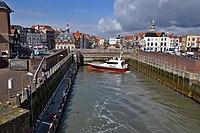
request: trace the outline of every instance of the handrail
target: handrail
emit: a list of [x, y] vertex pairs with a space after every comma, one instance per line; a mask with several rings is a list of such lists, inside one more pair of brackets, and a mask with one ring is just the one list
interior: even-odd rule
[[38, 74], [40, 69], [41, 69], [41, 65], [42, 66], [45, 59], [45, 57], [43, 57], [37, 69], [34, 74], [33, 78], [33, 82], [36, 83]]

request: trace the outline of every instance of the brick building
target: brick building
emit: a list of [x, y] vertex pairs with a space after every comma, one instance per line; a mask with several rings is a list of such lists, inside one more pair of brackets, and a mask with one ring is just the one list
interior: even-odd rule
[[0, 2], [0, 57], [10, 57], [11, 49], [11, 47], [9, 43], [10, 25], [10, 13], [13, 12], [12, 10], [5, 2], [1, 1]]

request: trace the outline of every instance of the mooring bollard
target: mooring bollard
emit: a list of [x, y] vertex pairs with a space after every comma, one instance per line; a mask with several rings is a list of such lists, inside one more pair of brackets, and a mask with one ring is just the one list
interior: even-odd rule
[[17, 107], [21, 107], [21, 95], [19, 94], [17, 94], [16, 99], [16, 104], [19, 106]]

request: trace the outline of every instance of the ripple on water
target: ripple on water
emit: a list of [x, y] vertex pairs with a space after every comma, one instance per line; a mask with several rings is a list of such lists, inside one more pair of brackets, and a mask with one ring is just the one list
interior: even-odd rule
[[64, 133], [70, 132], [71, 133], [157, 133], [174, 132], [189, 133], [187, 132], [198, 133], [200, 130], [200, 106], [191, 100], [183, 96], [169, 88], [139, 73], [132, 71], [130, 73], [120, 74], [101, 72], [86, 72], [85, 67], [81, 67], [78, 73], [75, 86], [73, 86], [74, 91], [70, 103], [67, 107], [69, 109], [62, 118], [61, 129], [59, 132]]

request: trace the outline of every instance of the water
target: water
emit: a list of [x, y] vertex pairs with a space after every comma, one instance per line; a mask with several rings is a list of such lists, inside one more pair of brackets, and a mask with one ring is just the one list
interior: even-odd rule
[[183, 96], [177, 92], [158, 82], [132, 69], [129, 73], [119, 74], [94, 71], [88, 71], [85, 66], [79, 69], [75, 83], [73, 87], [73, 91], [69, 101], [65, 109], [58, 132], [61, 133], [200, 133], [200, 105], [192, 100]]

